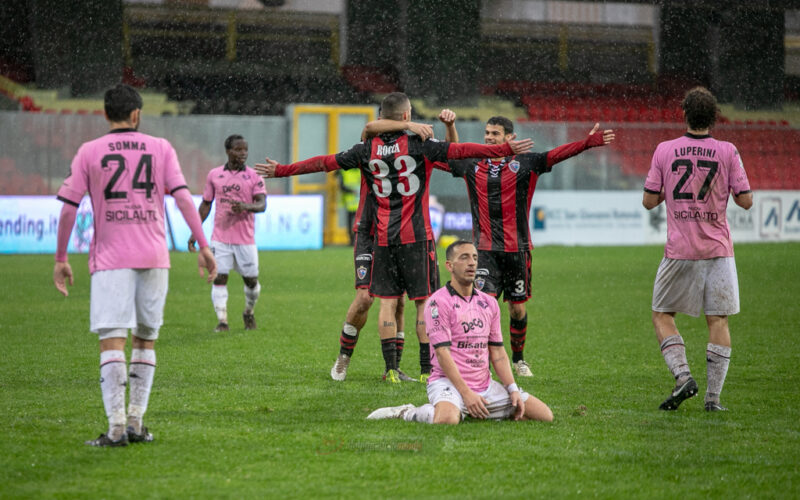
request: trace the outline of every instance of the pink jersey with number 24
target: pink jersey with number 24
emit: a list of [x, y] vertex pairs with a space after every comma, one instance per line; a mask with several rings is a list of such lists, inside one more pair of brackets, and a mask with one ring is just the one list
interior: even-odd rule
[[153, 137], [130, 129], [115, 130], [81, 146], [72, 162], [69, 175], [58, 191], [58, 199], [77, 206], [87, 190], [91, 199], [94, 218], [94, 234], [89, 253], [89, 273], [104, 270], [129, 268], [138, 269], [171, 267], [165, 236], [164, 195], [187, 187], [175, 151], [166, 139]]
[[699, 136], [688, 133], [680, 138], [660, 143], [654, 153], [644, 187], [647, 192], [656, 193], [664, 191], [667, 213], [667, 242], [665, 248], [665, 257], [673, 259], [696, 260], [733, 256], [733, 247], [726, 215], [727, 205], [731, 191], [736, 195], [749, 192], [750, 188], [741, 158], [735, 146], [728, 142], [717, 140], [708, 135]]

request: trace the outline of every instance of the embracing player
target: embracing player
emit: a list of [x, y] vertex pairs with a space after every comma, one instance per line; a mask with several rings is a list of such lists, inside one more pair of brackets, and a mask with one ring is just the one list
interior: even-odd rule
[[[615, 137], [611, 129], [598, 134], [599, 124], [596, 124], [585, 140], [562, 145], [543, 153], [537, 152], [480, 160], [449, 161], [449, 165], [453, 176], [464, 178], [470, 201], [473, 225], [473, 237], [479, 253], [479, 265], [475, 285], [481, 290], [499, 299], [501, 295], [508, 304], [510, 320], [510, 336], [512, 352], [512, 366], [518, 376], [533, 376], [523, 354], [527, 331], [527, 313], [525, 304], [531, 296], [531, 250], [533, 246], [529, 229], [529, 218], [531, 202], [539, 175], [550, 172], [554, 165], [590, 148], [609, 144]], [[515, 138], [513, 123], [508, 118], [497, 116], [487, 120], [484, 139], [486, 144], [503, 144]]]
[[[430, 373], [430, 349], [424, 326], [423, 308], [425, 299], [438, 287], [438, 269], [435, 244], [428, 208], [429, 181], [435, 162], [461, 158], [503, 156], [527, 152], [532, 146], [532, 140], [512, 141], [499, 145], [459, 144], [426, 140], [400, 132], [381, 135], [353, 146], [350, 150], [334, 155], [321, 156], [286, 166], [268, 160], [264, 168], [271, 167], [275, 175], [294, 175], [325, 170], [360, 168], [376, 204], [376, 233], [370, 294], [381, 298], [378, 327], [386, 369], [386, 381], [398, 383], [396, 310], [399, 298], [406, 294], [417, 305], [417, 332], [420, 348], [421, 380], [426, 380]], [[411, 105], [407, 95], [396, 92], [386, 96], [381, 105], [380, 117], [407, 122], [411, 114]]]

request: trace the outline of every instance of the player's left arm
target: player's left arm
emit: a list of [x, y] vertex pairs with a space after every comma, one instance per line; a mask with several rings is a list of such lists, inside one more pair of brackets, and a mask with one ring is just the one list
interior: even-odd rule
[[449, 109], [443, 109], [437, 118], [445, 125], [445, 141], [451, 143], [459, 143], [459, 138], [457, 130], [455, 126], [456, 113]]
[[232, 203], [231, 208], [234, 213], [240, 213], [248, 211], [250, 212], [257, 213], [264, 212], [266, 208], [266, 196], [260, 193], [253, 196], [253, 203], [246, 203], [238, 202]]
[[549, 168], [558, 163], [574, 156], [588, 149], [609, 144], [616, 138], [613, 130], [609, 129], [604, 130], [601, 134], [597, 133], [599, 129], [599, 123], [596, 123], [585, 140], [561, 145], [547, 152], [547, 167]]
[[521, 399], [521, 394], [515, 382], [508, 357], [505, 349], [502, 345], [494, 345], [490, 344], [489, 349], [490, 361], [500, 381], [508, 391], [512, 404], [515, 408], [514, 419], [519, 420], [524, 413], [524, 405]]

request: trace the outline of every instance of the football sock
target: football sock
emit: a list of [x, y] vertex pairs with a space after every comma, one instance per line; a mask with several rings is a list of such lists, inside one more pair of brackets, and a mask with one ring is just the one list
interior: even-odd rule
[[227, 309], [228, 291], [226, 285], [213, 285], [211, 295], [213, 305], [219, 322], [222, 323], [227, 323]]
[[430, 344], [419, 342], [420, 362], [420, 368], [421, 374], [427, 374], [432, 372], [432, 366], [430, 356]]
[[127, 378], [126, 373], [126, 360], [124, 351], [118, 350], [108, 350], [100, 353], [100, 384], [104, 406], [109, 424], [109, 437], [115, 440], [120, 436], [111, 436], [115, 426], [125, 426], [125, 402]]
[[527, 313], [523, 318], [516, 320], [513, 318], [510, 319], [510, 337], [512, 353], [512, 362], [516, 363], [524, 358], [523, 350], [524, 352], [527, 328]]
[[[257, 282], [256, 286], [253, 288], [251, 288], [246, 285], [244, 286], [245, 306], [244, 313], [248, 314], [252, 314], [256, 303], [260, 295], [261, 287], [260, 283]], [[227, 295], [226, 298], [227, 301]]]
[[340, 337], [340, 353], [351, 357], [358, 339], [358, 331], [352, 324], [345, 322]]
[[141, 424], [142, 418], [147, 408], [152, 385], [156, 362], [156, 357], [154, 349], [138, 349], [134, 348], [131, 353], [131, 358], [129, 374], [130, 386], [130, 393], [128, 411], [128, 425], [132, 425], [136, 433], [141, 433]]
[[433, 423], [434, 411], [434, 406], [431, 404], [426, 404], [419, 407], [409, 409], [404, 413], [402, 418], [406, 421], [411, 422], [417, 422], [431, 424]]
[[392, 337], [394, 338], [381, 339], [381, 345], [383, 357], [385, 362], [385, 366], [387, 371], [391, 369], [394, 370], [398, 369], [397, 359], [396, 338]]
[[705, 396], [705, 401], [720, 403], [720, 394], [726, 377], [732, 348], [711, 343], [707, 344], [707, 392]]
[[690, 370], [686, 356], [684, 342], [680, 334], [666, 337], [660, 345], [661, 352], [669, 369], [679, 385], [691, 376]]
[[404, 348], [404, 331], [398, 331], [396, 336], [397, 354], [397, 363], [399, 367], [401, 360]]

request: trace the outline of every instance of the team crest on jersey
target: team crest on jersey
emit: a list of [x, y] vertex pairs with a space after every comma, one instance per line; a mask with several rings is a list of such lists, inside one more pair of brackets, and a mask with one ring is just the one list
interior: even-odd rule
[[510, 162], [508, 166], [511, 171], [516, 174], [519, 171], [520, 165], [518, 161], [515, 160]]
[[367, 273], [367, 268], [363, 266], [359, 266], [357, 269], [357, 274], [359, 279], [364, 279]]
[[432, 319], [436, 319], [439, 317], [438, 308], [435, 304], [435, 302], [432, 302], [430, 307], [431, 315]]

